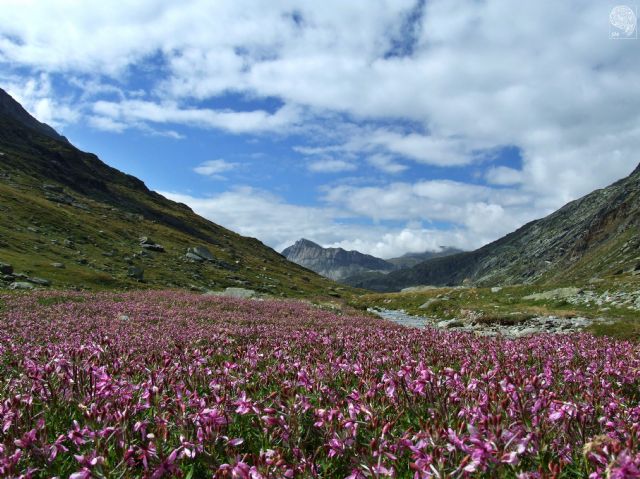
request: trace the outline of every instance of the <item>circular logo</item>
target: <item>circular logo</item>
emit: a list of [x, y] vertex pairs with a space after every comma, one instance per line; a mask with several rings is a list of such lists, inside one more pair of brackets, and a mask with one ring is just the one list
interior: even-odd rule
[[613, 7], [610, 14], [610, 24], [621, 31], [624, 35], [629, 36], [633, 35], [637, 24], [637, 20], [635, 12], [628, 6], [624, 5]]

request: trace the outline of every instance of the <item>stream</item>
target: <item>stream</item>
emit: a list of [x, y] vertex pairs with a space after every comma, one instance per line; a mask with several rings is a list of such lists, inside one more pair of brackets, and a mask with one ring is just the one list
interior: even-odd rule
[[403, 310], [392, 310], [381, 308], [368, 308], [368, 311], [382, 318], [406, 327], [424, 328], [428, 326], [453, 331], [464, 331], [486, 336], [502, 336], [513, 338], [527, 336], [540, 333], [563, 334], [579, 332], [596, 321], [607, 321], [602, 318], [592, 319], [581, 317], [561, 318], [554, 316], [542, 316], [531, 318], [515, 324], [483, 323], [457, 319], [441, 319], [412, 315]]

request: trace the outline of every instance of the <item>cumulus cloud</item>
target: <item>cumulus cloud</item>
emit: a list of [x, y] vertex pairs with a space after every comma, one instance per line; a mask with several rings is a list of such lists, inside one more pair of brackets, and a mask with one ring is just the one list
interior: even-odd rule
[[516, 169], [508, 167], [501, 166], [499, 167], [493, 167], [488, 170], [485, 175], [487, 182], [494, 185], [515, 185], [523, 182], [523, 176], [522, 172]]
[[232, 170], [238, 167], [238, 163], [228, 162], [222, 159], [217, 159], [215, 160], [209, 160], [202, 163], [193, 169], [198, 174], [205, 176], [215, 179], [225, 179], [221, 174]]
[[[80, 1], [32, 2], [5, 0], [0, 18], [0, 60], [18, 70], [30, 67], [35, 81], [14, 81], [9, 88], [39, 118], [57, 125], [76, 121], [83, 113], [93, 127], [114, 132], [179, 125], [243, 134], [303, 135], [297, 152], [308, 156], [309, 169], [338, 171], [365, 161], [390, 176], [384, 185], [324, 189], [329, 204], [378, 221], [393, 217], [416, 221], [447, 221], [456, 232], [487, 240], [629, 173], [637, 165], [640, 146], [640, 70], [636, 43], [608, 40], [609, 7], [596, 2], [524, 2], [515, 9], [509, 0], [487, 2], [431, 0], [420, 11], [415, 0], [369, 0], [309, 2], [244, 0], [235, 2], [123, 0], [117, 10], [107, 4], [89, 9]], [[396, 183], [391, 176], [417, 164], [460, 169], [473, 164], [490, 186], [430, 182]], [[230, 93], [258, 99], [276, 98], [281, 106], [275, 110], [236, 111], [210, 108], [200, 102]], [[46, 80], [53, 74], [92, 76], [80, 104], [55, 99], [55, 89]], [[107, 101], [101, 85], [126, 84], [132, 67], [149, 67], [157, 78], [143, 97], [112, 90]], [[519, 147], [523, 163], [517, 169], [494, 166], [481, 151], [498, 149], [505, 144]], [[410, 38], [403, 37], [408, 16], [413, 19]], [[65, 19], [52, 29], [51, 18]]]
[[358, 167], [354, 164], [343, 160], [333, 159], [322, 159], [311, 162], [308, 166], [308, 170], [312, 172], [323, 173], [335, 173], [355, 170]]
[[409, 167], [396, 161], [391, 156], [382, 154], [374, 154], [367, 158], [368, 163], [384, 173], [393, 174], [401, 173], [409, 168]]
[[62, 101], [56, 97], [49, 75], [44, 72], [38, 75], [27, 79], [26, 80], [14, 75], [0, 75], [0, 80], [4, 89], [32, 115], [42, 122], [46, 123], [55, 128], [61, 128], [65, 125], [74, 123], [80, 119], [80, 112], [66, 104], [63, 99]]
[[188, 125], [203, 128], [214, 128], [224, 130], [233, 133], [246, 133], [275, 132], [291, 126], [298, 121], [300, 113], [298, 108], [285, 105], [273, 113], [262, 110], [246, 111], [218, 110], [203, 108], [183, 108], [173, 102], [158, 103], [141, 100], [128, 100], [119, 102], [98, 101], [93, 106], [93, 114], [99, 118], [104, 118], [122, 124], [134, 126], [148, 122], [159, 124], [164, 124], [168, 123]]
[[385, 258], [393, 257], [408, 251], [419, 252], [429, 250], [438, 250], [443, 245], [451, 245], [466, 248], [478, 245], [478, 241], [469, 241], [469, 237], [460, 230], [441, 230], [434, 228], [423, 228], [418, 224], [410, 222], [398, 228], [379, 224], [369, 225], [349, 221], [354, 218], [350, 213], [328, 206], [313, 207], [296, 205], [286, 202], [283, 198], [266, 191], [249, 187], [239, 187], [220, 194], [203, 197], [199, 197], [172, 192], [160, 192], [169, 199], [187, 204], [204, 217], [244, 235], [257, 237], [275, 249], [280, 251], [302, 237], [310, 239], [326, 247], [334, 246], [357, 250]]

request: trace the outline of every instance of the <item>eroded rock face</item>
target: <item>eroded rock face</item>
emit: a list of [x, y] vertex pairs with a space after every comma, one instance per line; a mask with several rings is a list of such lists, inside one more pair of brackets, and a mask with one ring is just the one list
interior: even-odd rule
[[309, 240], [301, 239], [291, 246], [283, 250], [282, 254], [289, 260], [326, 277], [336, 280], [340, 280], [359, 273], [370, 272], [389, 272], [395, 269], [394, 265], [382, 259], [355, 251], [347, 251], [341, 248], [325, 248]]

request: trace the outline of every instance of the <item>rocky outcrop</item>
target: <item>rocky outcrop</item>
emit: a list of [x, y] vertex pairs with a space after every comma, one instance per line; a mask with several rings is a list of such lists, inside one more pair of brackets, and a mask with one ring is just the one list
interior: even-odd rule
[[301, 239], [291, 246], [283, 250], [282, 254], [289, 260], [324, 276], [338, 281], [358, 273], [369, 272], [389, 272], [395, 269], [394, 265], [382, 259], [355, 251], [347, 251], [341, 248], [326, 248], [306, 239]]
[[596, 275], [617, 274], [634, 271], [640, 263], [640, 166], [631, 175], [603, 189], [598, 190], [568, 204], [549, 216], [529, 223], [512, 233], [477, 250], [429, 260], [407, 269], [398, 270], [387, 275], [374, 274], [346, 279], [345, 282], [351, 285], [381, 291], [395, 291], [415, 285], [459, 285], [465, 283], [486, 286], [522, 283], [549, 282], [585, 282]]

